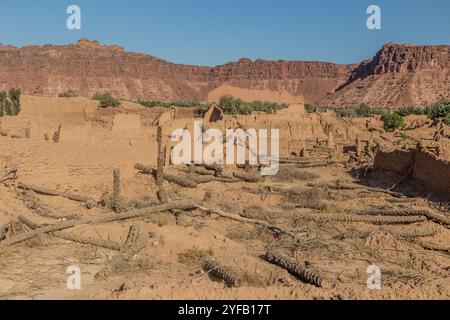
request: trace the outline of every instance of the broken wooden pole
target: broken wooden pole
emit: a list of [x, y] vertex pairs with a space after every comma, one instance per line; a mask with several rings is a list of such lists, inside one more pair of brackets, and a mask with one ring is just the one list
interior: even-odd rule
[[39, 194], [53, 196], [60, 196], [62, 197], [73, 201], [85, 203], [86, 207], [90, 209], [94, 207], [97, 203], [97, 201], [91, 197], [73, 194], [60, 192], [56, 190], [51, 189], [32, 185], [26, 184], [19, 182], [17, 185], [18, 188], [24, 190], [30, 190], [35, 192]]
[[233, 176], [242, 180], [246, 182], [253, 183], [255, 183], [260, 182], [264, 180], [262, 175], [255, 173], [249, 173], [233, 172]]
[[209, 273], [218, 278], [224, 281], [228, 286], [233, 287], [241, 287], [243, 283], [243, 277], [235, 271], [229, 267], [222, 264], [215, 259], [209, 259], [204, 262], [202, 266], [205, 272]]
[[[54, 237], [73, 242], [82, 244], [87, 245], [95, 246], [108, 249], [119, 251], [121, 250], [121, 246], [116, 242], [109, 240], [97, 239], [92, 237], [79, 235], [74, 233], [60, 231], [51, 233], [49, 235]], [[40, 225], [33, 222], [27, 218], [23, 216], [19, 215], [17, 218], [18, 221], [33, 230], [39, 229]]]
[[175, 209], [180, 210], [190, 210], [198, 207], [190, 201], [178, 201], [151, 207], [129, 211], [117, 214], [116, 213], [106, 214], [102, 216], [92, 218], [86, 218], [74, 221], [65, 221], [55, 224], [41, 227], [35, 230], [30, 231], [0, 242], [0, 247], [5, 247], [19, 243], [43, 234], [50, 233], [70, 228], [81, 225], [90, 224], [98, 224], [131, 219], [145, 216], [151, 214]]
[[120, 169], [116, 168], [114, 169], [113, 170], [113, 208], [115, 212], [117, 212], [121, 211], [121, 186]]
[[164, 188], [164, 175], [165, 153], [165, 148], [163, 148], [163, 138], [162, 127], [158, 125], [157, 132], [157, 142], [158, 146], [157, 153], [157, 167], [156, 178], [158, 190], [157, 195], [161, 203], [165, 203], [168, 202], [167, 196], [165, 191]]
[[62, 124], [59, 124], [58, 129], [54, 132], [53, 139], [54, 143], [58, 143], [60, 139], [60, 136]]
[[[167, 174], [163, 174], [164, 179], [169, 182], [175, 183], [181, 186], [189, 188], [195, 188], [197, 187], [197, 183], [191, 179], [185, 177], [181, 177]], [[137, 164], [136, 163], [135, 168], [143, 173], [152, 175], [156, 175], [157, 174], [157, 170], [153, 168], [145, 166], [141, 164]]]

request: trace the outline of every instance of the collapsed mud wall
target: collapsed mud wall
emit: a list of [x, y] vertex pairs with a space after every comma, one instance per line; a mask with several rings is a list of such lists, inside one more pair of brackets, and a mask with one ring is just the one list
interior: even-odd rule
[[450, 162], [440, 158], [437, 158], [434, 154], [427, 152], [422, 151], [420, 152], [416, 152], [415, 156], [414, 175], [415, 178], [423, 182], [426, 187], [432, 190], [444, 193], [450, 194]]
[[378, 151], [375, 158], [373, 166], [374, 170], [385, 170], [401, 174], [404, 174], [414, 166], [415, 156], [415, 150], [395, 150], [393, 151]]
[[396, 150], [392, 151], [378, 151], [373, 164], [374, 170], [385, 170], [401, 174], [405, 174], [411, 170], [414, 178], [422, 182], [427, 189], [441, 193], [450, 194], [450, 162], [444, 159], [436, 157], [433, 153], [423, 150]]

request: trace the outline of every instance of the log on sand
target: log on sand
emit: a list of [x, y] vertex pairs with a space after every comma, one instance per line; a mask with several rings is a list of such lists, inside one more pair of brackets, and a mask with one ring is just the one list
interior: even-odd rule
[[[197, 183], [191, 179], [185, 177], [181, 177], [167, 174], [163, 174], [164, 179], [169, 182], [175, 183], [181, 186], [189, 188], [195, 188], [197, 187]], [[145, 165], [139, 164], [135, 164], [135, 168], [143, 173], [153, 175], [157, 175], [157, 170], [153, 168], [144, 166]]]
[[242, 275], [235, 271], [231, 268], [222, 264], [216, 259], [209, 259], [202, 263], [203, 271], [210, 273], [214, 276], [224, 281], [228, 286], [233, 287], [241, 287], [243, 283], [243, 279]]
[[303, 264], [301, 264], [294, 259], [290, 257], [284, 255], [274, 250], [269, 250], [266, 254], [266, 258], [268, 262], [275, 264], [285, 269], [305, 283], [312, 284], [318, 287], [329, 287], [329, 283], [323, 279], [323, 277], [315, 270], [307, 267]]
[[368, 209], [362, 210], [355, 212], [359, 215], [378, 216], [396, 216], [400, 217], [425, 216], [430, 220], [442, 224], [446, 226], [450, 226], [450, 218], [445, 216], [441, 214], [436, 213], [426, 209], [415, 209], [408, 208], [404, 209]]
[[[95, 246], [112, 250], [120, 251], [122, 246], [116, 242], [108, 240], [99, 239], [87, 236], [80, 235], [73, 233], [61, 231], [57, 231], [59, 232], [49, 233], [50, 236], [53, 236], [64, 240], [82, 244], [87, 245]], [[42, 226], [38, 224], [33, 222], [24, 216], [18, 215], [17, 220], [33, 230], [35, 230]]]
[[419, 222], [423, 222], [428, 219], [424, 216], [367, 216], [347, 214], [333, 214], [311, 213], [300, 213], [296, 216], [303, 219], [321, 222], [345, 222], [347, 223], [362, 222], [381, 225], [386, 224], [409, 224]]
[[307, 186], [309, 187], [324, 188], [328, 188], [336, 190], [364, 190], [372, 192], [383, 193], [390, 195], [397, 198], [405, 198], [402, 194], [383, 189], [379, 188], [369, 187], [357, 185], [346, 184], [336, 183], [337, 184], [329, 183], [308, 183]]
[[40, 199], [29, 192], [26, 191], [22, 193], [19, 193], [18, 196], [30, 210], [41, 216], [46, 218], [57, 219], [59, 220], [62, 219], [72, 220], [77, 219], [80, 217], [78, 214], [66, 214], [59, 212], [46, 204], [40, 201]]
[[115, 213], [106, 214], [100, 217], [88, 218], [72, 221], [65, 221], [55, 224], [41, 227], [31, 231], [23, 233], [12, 238], [0, 242], [0, 247], [5, 247], [19, 243], [40, 235], [71, 228], [76, 226], [88, 224], [98, 224], [141, 217], [151, 214], [175, 209], [180, 210], [184, 210], [195, 209], [196, 207], [191, 201], [178, 201], [138, 210], [133, 210], [117, 214]]
[[308, 168], [323, 167], [340, 164], [342, 165], [348, 163], [348, 161], [335, 161], [330, 160], [326, 161], [310, 162], [309, 163], [307, 162], [296, 164], [296, 167], [299, 168]]
[[240, 222], [258, 225], [265, 227], [271, 230], [277, 234], [284, 234], [292, 237], [296, 239], [300, 239], [299, 237], [304, 234], [298, 234], [293, 231], [283, 229], [275, 225], [270, 224], [264, 221], [246, 218], [233, 214], [227, 213], [219, 209], [206, 208], [194, 203], [193, 203], [195, 207], [206, 213], [211, 214], [215, 214], [228, 219], [234, 220]]
[[221, 177], [211, 176], [201, 176], [197, 177], [193, 177], [193, 180], [197, 182], [197, 184], [209, 183], [210, 182], [214, 182], [233, 183], [240, 182], [243, 180], [236, 178]]
[[253, 183], [255, 183], [263, 181], [265, 179], [260, 174], [254, 173], [249, 173], [233, 172], [233, 176], [242, 180], [246, 182]]
[[88, 208], [90, 208], [94, 207], [97, 203], [92, 197], [85, 196], [67, 193], [60, 192], [56, 190], [51, 189], [32, 185], [26, 184], [19, 182], [17, 186], [19, 189], [26, 190], [30, 190], [35, 192], [39, 194], [53, 196], [60, 196], [68, 199], [71, 200], [79, 202], [84, 202]]

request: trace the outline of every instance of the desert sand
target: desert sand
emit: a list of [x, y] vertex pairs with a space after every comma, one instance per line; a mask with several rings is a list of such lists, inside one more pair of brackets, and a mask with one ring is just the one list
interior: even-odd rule
[[[98, 109], [98, 102], [83, 98], [61, 98], [22, 96], [22, 111], [18, 117], [1, 117], [0, 156], [0, 197], [0, 286], [0, 299], [450, 299], [450, 252], [449, 175], [450, 144], [447, 136], [438, 142], [432, 141], [436, 129], [427, 118], [415, 116], [407, 118], [408, 129], [401, 135], [383, 132], [380, 118], [346, 120], [332, 113], [307, 113], [299, 106], [272, 115], [222, 116], [212, 121], [206, 113], [203, 119], [195, 111], [166, 108], [147, 109], [127, 101], [119, 108]], [[246, 177], [260, 176], [256, 166], [237, 167], [229, 165], [215, 171], [200, 167], [171, 165], [167, 158], [170, 134], [176, 128], [190, 128], [195, 120], [201, 120], [210, 128], [280, 128], [281, 169], [278, 175], [249, 181]], [[164, 172], [196, 182], [195, 189], [164, 180], [159, 184], [154, 176], [135, 169], [137, 163], [156, 168], [158, 155], [157, 130], [162, 128], [162, 146], [167, 147]], [[266, 254], [271, 249], [295, 261], [299, 274], [268, 261]], [[196, 206], [186, 210], [174, 209], [151, 213], [151, 208], [161, 206], [158, 190], [164, 190], [164, 203], [187, 202]], [[216, 258], [234, 278], [231, 282], [204, 268], [204, 262]], [[67, 289], [67, 269], [75, 265], [81, 270], [81, 290]], [[381, 270], [381, 290], [367, 288], [368, 268], [375, 265]], [[97, 219], [139, 212], [139, 217], [106, 222]], [[45, 227], [73, 223], [61, 231], [44, 232]], [[38, 235], [22, 241], [20, 237], [34, 230], [42, 230]], [[113, 169], [120, 173], [120, 184], [114, 184]]]

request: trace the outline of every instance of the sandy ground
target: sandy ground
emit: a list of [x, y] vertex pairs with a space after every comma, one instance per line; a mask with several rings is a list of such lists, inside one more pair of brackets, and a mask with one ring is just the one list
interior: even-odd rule
[[[101, 278], [97, 275], [112, 263], [119, 254], [113, 250], [63, 240], [52, 235], [42, 236], [11, 246], [0, 247], [0, 299], [450, 299], [450, 233], [448, 226], [428, 219], [416, 223], [385, 225], [362, 222], [317, 221], [306, 218], [306, 214], [322, 214], [351, 215], [361, 209], [412, 210], [424, 208], [449, 219], [449, 204], [439, 198], [430, 198], [417, 181], [405, 181], [394, 190], [408, 195], [407, 200], [399, 201], [396, 197], [379, 191], [366, 189], [344, 190], [307, 186], [339, 181], [352, 184], [379, 186], [379, 175], [362, 175], [358, 163], [344, 165], [336, 164], [315, 168], [299, 168], [283, 164], [281, 174], [256, 183], [238, 182], [234, 183], [210, 182], [191, 190], [166, 181], [164, 187], [170, 200], [189, 199], [206, 207], [220, 209], [228, 213], [270, 223], [298, 234], [298, 239], [275, 233], [265, 227], [231, 220], [197, 210], [178, 212], [163, 212], [118, 222], [86, 224], [67, 230], [79, 235], [123, 244], [127, 239], [130, 226], [139, 225], [141, 234], [148, 235], [150, 239], [142, 249], [119, 263], [114, 271]], [[16, 139], [0, 136], [0, 173], [12, 167], [17, 167], [18, 179], [0, 184], [0, 225], [8, 224], [21, 215], [40, 225], [59, 223], [57, 219], [42, 216], [42, 212], [31, 206], [27, 195], [62, 215], [76, 212], [81, 218], [100, 217], [111, 212], [107, 205], [89, 209], [83, 204], [62, 197], [23, 192], [16, 183], [21, 182], [92, 197], [97, 200], [113, 190], [112, 170], [119, 167], [121, 173], [121, 189], [124, 203], [134, 200], [157, 202], [155, 179], [134, 169], [136, 162], [155, 165], [156, 155], [155, 128], [138, 126], [131, 110], [141, 110], [137, 106], [127, 103], [125, 115], [114, 118], [107, 114], [99, 115], [95, 104], [83, 98], [60, 99], [25, 97], [23, 114], [17, 118], [4, 120], [1, 127], [11, 133], [27, 126], [31, 127], [31, 138]], [[268, 249], [276, 249], [326, 280], [327, 286], [319, 287], [302, 281], [284, 269], [268, 262], [264, 257]], [[232, 288], [202, 269], [202, 260], [212, 256], [241, 275], [244, 280], [240, 288]], [[75, 265], [81, 270], [81, 290], [67, 289], [67, 269]], [[377, 265], [381, 271], [381, 290], [367, 288], [368, 266]], [[7, 233], [5, 241], [30, 230], [14, 223], [14, 228]], [[384, 184], [393, 185], [400, 177], [387, 173], [381, 176]], [[186, 167], [167, 167], [168, 172], [181, 176], [187, 176]], [[51, 138], [60, 123], [63, 127], [60, 143], [52, 143]], [[421, 129], [409, 132], [411, 136], [432, 135], [432, 129]], [[225, 174], [230, 175], [234, 171], [244, 172], [243, 168], [225, 167]], [[364, 131], [367, 123], [355, 121], [354, 125]], [[439, 245], [440, 250], [430, 250], [424, 243]], [[318, 152], [309, 156], [320, 159], [324, 157]], [[44, 133], [49, 133], [50, 141], [43, 140]], [[398, 141], [390, 134], [385, 138]], [[381, 124], [373, 122], [375, 128]]]

